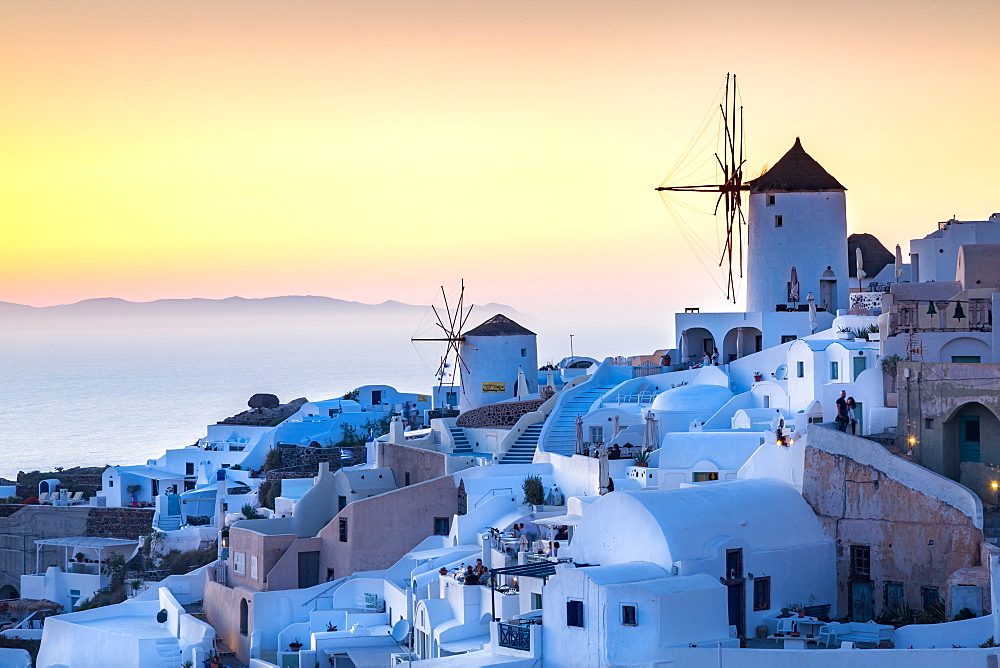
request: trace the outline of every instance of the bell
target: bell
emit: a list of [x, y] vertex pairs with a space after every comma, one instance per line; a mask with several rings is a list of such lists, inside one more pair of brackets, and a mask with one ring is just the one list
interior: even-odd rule
[[966, 316], [964, 310], [960, 301], [956, 303], [955, 310], [952, 317], [955, 319], [960, 320], [964, 319]]
[[930, 300], [929, 305], [929, 307], [927, 311], [927, 315], [936, 315], [937, 313], [934, 302]]

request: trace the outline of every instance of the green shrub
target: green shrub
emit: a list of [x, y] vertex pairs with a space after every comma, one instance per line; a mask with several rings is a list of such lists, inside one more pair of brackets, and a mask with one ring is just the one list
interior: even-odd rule
[[170, 575], [179, 575], [188, 573], [217, 559], [217, 548], [214, 544], [206, 548], [186, 551], [184, 552], [174, 549], [162, 556], [160, 567], [169, 571]]
[[884, 611], [877, 621], [881, 624], [886, 624], [891, 625], [897, 628], [913, 623], [914, 611], [902, 604], [900, 604]]
[[250, 520], [263, 518], [263, 516], [259, 514], [257, 510], [249, 504], [244, 504], [241, 510], [242, 513], [246, 519]]
[[258, 489], [258, 501], [261, 506], [274, 510], [274, 502], [276, 497], [280, 495], [281, 488], [281, 484], [280, 480], [266, 480], [261, 483]]
[[524, 503], [530, 505], [544, 505], [544, 489], [541, 478], [535, 475], [531, 475], [524, 478], [522, 485], [524, 496]]
[[980, 648], [989, 648], [996, 647], [1000, 646], [995, 640], [994, 636], [990, 636], [987, 640], [979, 645]]
[[210, 525], [212, 520], [211, 516], [205, 515], [188, 515], [186, 519], [188, 525], [195, 526], [203, 526]]
[[263, 470], [265, 473], [271, 470], [282, 468], [283, 464], [280, 450], [273, 448], [269, 450], [264, 463]]
[[958, 621], [968, 619], [975, 618], [977, 615], [968, 608], [966, 607], [961, 609], [960, 609], [954, 618], [954, 621]]
[[920, 612], [915, 621], [918, 624], [931, 624], [942, 623], [947, 620], [943, 602], [938, 602], [927, 607]]

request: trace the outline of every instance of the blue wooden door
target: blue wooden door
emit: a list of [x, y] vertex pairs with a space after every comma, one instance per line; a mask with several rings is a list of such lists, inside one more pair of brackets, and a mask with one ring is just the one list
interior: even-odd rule
[[977, 416], [962, 416], [960, 419], [959, 430], [959, 435], [961, 455], [961, 461], [974, 462], [981, 462], [981, 442], [980, 418]]

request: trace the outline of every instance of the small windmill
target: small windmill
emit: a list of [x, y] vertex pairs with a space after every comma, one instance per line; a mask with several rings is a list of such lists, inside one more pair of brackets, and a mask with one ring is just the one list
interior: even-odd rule
[[442, 336], [434, 337], [417, 337], [411, 338], [411, 342], [446, 342], [446, 349], [441, 357], [436, 374], [440, 389], [445, 383], [445, 379], [450, 376], [450, 386], [454, 388], [456, 373], [463, 368], [467, 374], [469, 370], [462, 357], [462, 348], [469, 345], [464, 338], [463, 331], [473, 308], [472, 304], [466, 308], [464, 304], [464, 280], [462, 280], [459, 296], [453, 312], [443, 285], [441, 291], [444, 303], [445, 318], [433, 304], [431, 308], [437, 321], [436, 325], [441, 331]]
[[718, 193], [714, 214], [719, 217], [720, 207], [724, 207], [722, 223], [725, 227], [720, 259], [718, 265], [727, 267], [725, 292], [727, 298], [735, 303], [737, 295], [735, 276], [743, 277], [744, 229], [747, 223], [743, 211], [742, 192], [750, 187], [743, 181], [744, 149], [743, 106], [737, 106], [738, 92], [735, 74], [727, 74], [724, 95], [719, 107], [721, 114], [721, 148], [713, 155], [720, 171], [720, 184], [672, 185], [663, 184], [654, 190], [661, 192], [701, 192]]

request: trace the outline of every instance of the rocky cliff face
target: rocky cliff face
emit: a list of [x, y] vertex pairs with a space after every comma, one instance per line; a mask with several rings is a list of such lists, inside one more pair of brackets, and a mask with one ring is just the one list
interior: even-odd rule
[[[260, 405], [268, 402], [255, 401], [259, 406], [220, 421], [220, 424], [226, 424], [252, 426], [275, 426], [289, 417], [299, 410], [302, 404], [306, 403], [307, 399], [303, 397], [295, 399], [285, 404], [268, 407], [264, 405]], [[254, 395], [254, 398], [265, 396], [274, 396], [272, 395]]]

